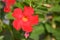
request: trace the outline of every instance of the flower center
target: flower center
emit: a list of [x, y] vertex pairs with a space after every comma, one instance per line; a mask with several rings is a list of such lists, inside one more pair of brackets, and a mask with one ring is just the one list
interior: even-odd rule
[[22, 19], [25, 23], [26, 21], [27, 23], [28, 19], [27, 17], [23, 17]]

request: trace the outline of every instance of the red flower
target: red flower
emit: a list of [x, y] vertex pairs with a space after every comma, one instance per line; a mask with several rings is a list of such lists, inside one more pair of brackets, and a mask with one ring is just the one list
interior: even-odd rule
[[15, 4], [16, 1], [14, 0], [1, 0], [6, 3], [4, 4], [6, 4], [4, 8], [4, 12], [10, 12], [10, 6], [14, 4]]
[[10, 7], [9, 6], [5, 6], [4, 8], [4, 12], [10, 12]]
[[32, 7], [28, 7], [26, 6], [25, 5], [24, 10], [23, 12], [22, 9], [18, 8], [15, 9], [12, 15], [14, 18], [15, 16], [15, 20], [13, 22], [13, 26], [16, 30], [20, 30], [22, 28], [23, 31], [27, 32], [31, 32], [32, 30], [32, 25], [39, 23], [38, 22], [38, 15], [33, 15], [34, 11]]
[[3, 0], [3, 3], [4, 1], [7, 6], [10, 5], [11, 5], [15, 4], [16, 0]]

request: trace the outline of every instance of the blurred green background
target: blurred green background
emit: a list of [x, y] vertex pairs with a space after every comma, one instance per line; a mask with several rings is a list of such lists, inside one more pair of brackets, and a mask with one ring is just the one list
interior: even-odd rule
[[[0, 40], [60, 40], [60, 0], [16, 0], [16, 5], [15, 3], [12, 7], [11, 5], [11, 9], [12, 11], [8, 13], [5, 13], [3, 10], [5, 4], [1, 1], [3, 0], [0, 0]], [[39, 16], [39, 21], [38, 25], [36, 25], [32, 28], [34, 28], [33, 32], [31, 32], [29, 38], [26, 39], [24, 36], [24, 33], [21, 29], [19, 32], [15, 30], [12, 26], [12, 22], [14, 19], [11, 14], [13, 13], [11, 12], [15, 9], [14, 8], [18, 7], [23, 9], [24, 7], [25, 6], [30, 6], [34, 8], [35, 12], [35, 14], [38, 14]], [[53, 14], [53, 18], [51, 19], [54, 20], [49, 23], [47, 23], [47, 19], [45, 19], [49, 17], [50, 16], [46, 17], [44, 17], [48, 14], [52, 14], [51, 13]]]

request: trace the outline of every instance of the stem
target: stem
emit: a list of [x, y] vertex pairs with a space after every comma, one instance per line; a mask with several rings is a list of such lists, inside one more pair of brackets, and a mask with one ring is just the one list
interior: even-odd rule
[[30, 8], [31, 6], [31, 0], [30, 2]]
[[10, 30], [11, 35], [13, 40], [14, 40], [14, 38], [12, 30]]
[[8, 27], [9, 30], [11, 34], [13, 40], [14, 40], [14, 36], [12, 30]]

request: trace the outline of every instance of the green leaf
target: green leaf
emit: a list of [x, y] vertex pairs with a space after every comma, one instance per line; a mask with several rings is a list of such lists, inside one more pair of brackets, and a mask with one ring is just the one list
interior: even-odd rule
[[14, 19], [11, 12], [6, 15], [7, 19]]
[[19, 8], [23, 8], [23, 4], [19, 2], [17, 2], [14, 6]]
[[58, 30], [57, 28], [53, 34], [55, 36], [56, 40], [60, 40], [60, 28], [58, 28]]
[[54, 18], [55, 21], [60, 21], [60, 16], [57, 16], [55, 17]]
[[60, 5], [55, 5], [57, 6], [53, 6], [50, 10], [52, 11], [56, 11], [54, 12], [60, 11]]
[[39, 39], [39, 35], [44, 32], [44, 30], [43, 26], [39, 24], [38, 26], [34, 26], [34, 29], [30, 36], [30, 38], [32, 38], [34, 40], [38, 40]]
[[45, 23], [45, 26], [48, 32], [52, 33], [56, 32], [54, 31], [56, 30], [51, 27], [53, 26], [47, 23]]

